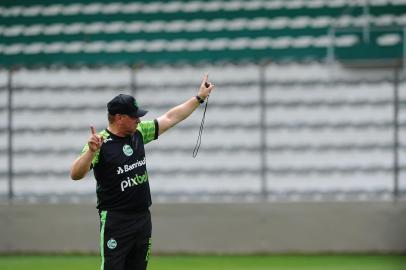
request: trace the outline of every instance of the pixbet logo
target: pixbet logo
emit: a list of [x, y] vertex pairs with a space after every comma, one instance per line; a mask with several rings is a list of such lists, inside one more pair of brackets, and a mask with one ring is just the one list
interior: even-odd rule
[[121, 184], [121, 188], [122, 192], [124, 192], [126, 188], [136, 186], [144, 183], [148, 181], [148, 175], [146, 171], [143, 175], [135, 175], [133, 178], [127, 177], [127, 179], [122, 181]]

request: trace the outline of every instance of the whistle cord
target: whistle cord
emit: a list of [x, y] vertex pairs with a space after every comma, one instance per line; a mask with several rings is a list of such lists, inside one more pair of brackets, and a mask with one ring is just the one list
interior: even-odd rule
[[204, 127], [206, 113], [209, 101], [209, 97], [208, 95], [206, 102], [204, 112], [202, 118], [201, 124], [200, 125], [199, 132], [196, 144], [194, 148], [192, 156], [193, 156], [194, 159], [197, 155], [202, 141], [202, 135]]

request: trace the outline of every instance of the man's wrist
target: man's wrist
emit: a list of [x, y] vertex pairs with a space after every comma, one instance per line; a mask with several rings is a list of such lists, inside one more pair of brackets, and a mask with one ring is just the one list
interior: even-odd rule
[[198, 95], [195, 96], [195, 97], [197, 101], [201, 104], [204, 103], [204, 98], [203, 98]]
[[90, 145], [87, 152], [93, 156], [99, 149], [93, 150], [90, 148]]

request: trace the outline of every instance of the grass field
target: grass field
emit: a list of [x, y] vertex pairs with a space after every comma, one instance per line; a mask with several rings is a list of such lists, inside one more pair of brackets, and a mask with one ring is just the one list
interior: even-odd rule
[[[290, 255], [275, 255], [271, 256], [152, 256], [148, 270], [239, 270], [346, 270], [402, 270], [406, 269], [406, 255], [381, 255], [377, 256], [369, 255], [314, 255], [310, 256], [300, 255], [296, 256]], [[15, 256], [8, 256], [4, 255], [0, 257], [0, 270], [76, 270], [78, 269], [83, 270], [100, 269], [100, 260], [98, 256], [67, 256], [59, 255], [37, 256], [25, 256], [21, 255]]]

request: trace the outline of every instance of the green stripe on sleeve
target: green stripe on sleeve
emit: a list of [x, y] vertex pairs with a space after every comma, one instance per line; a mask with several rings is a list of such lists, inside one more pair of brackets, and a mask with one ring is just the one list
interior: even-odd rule
[[144, 143], [145, 145], [153, 140], [157, 139], [157, 126], [154, 120], [150, 120], [152, 121], [143, 121], [138, 124], [137, 130], [142, 134]]

